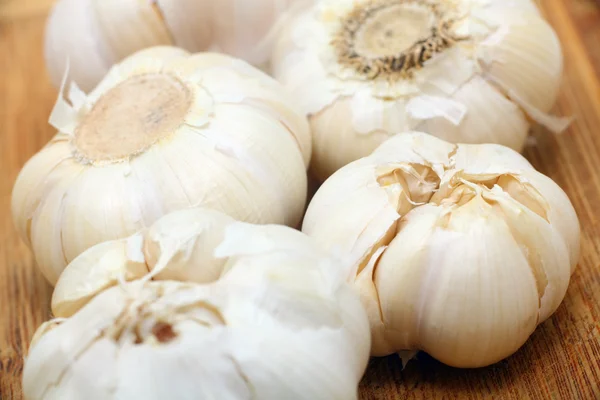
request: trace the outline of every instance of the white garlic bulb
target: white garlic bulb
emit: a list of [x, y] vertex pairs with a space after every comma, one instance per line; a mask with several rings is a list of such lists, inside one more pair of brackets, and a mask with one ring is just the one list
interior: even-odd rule
[[73, 85], [69, 91], [70, 105], [60, 96], [50, 121], [60, 132], [25, 165], [16, 182], [12, 197], [13, 216], [20, 234], [32, 249], [39, 267], [50, 282], [54, 283], [65, 266], [79, 254], [95, 244], [128, 236], [149, 225], [168, 212], [197, 205], [214, 208], [246, 222], [298, 225], [304, 210], [307, 186], [306, 169], [310, 156], [310, 136], [307, 120], [287, 98], [276, 81], [244, 62], [223, 55], [208, 53], [192, 55], [176, 48], [158, 47], [136, 53], [113, 68], [96, 89], [86, 96]]
[[564, 130], [569, 121], [546, 115], [556, 100], [562, 75], [563, 59], [558, 37], [530, 1], [482, 0], [435, 1], [422, 0], [323, 0], [300, 14], [283, 31], [272, 60], [273, 75], [295, 96], [310, 119], [313, 136], [313, 174], [322, 181], [343, 165], [369, 154], [381, 143], [396, 132], [420, 130], [454, 143], [496, 143], [522, 151], [532, 119], [558, 131]]
[[251, 2], [243, 0], [83, 0], [59, 0], [52, 11], [47, 22], [45, 38], [45, 55], [48, 71], [55, 85], [59, 85], [67, 63], [70, 62], [72, 77], [86, 92], [92, 89], [104, 76], [112, 66], [133, 53], [146, 48], [161, 45], [172, 45], [194, 52], [210, 50], [222, 51], [258, 65], [266, 63], [270, 56], [272, 30], [292, 5], [308, 0], [255, 0]]
[[[300, 232], [275, 225], [256, 226], [235, 221], [232, 217], [217, 211], [201, 207], [196, 207], [170, 213], [160, 218], [148, 228], [127, 238], [101, 243], [90, 248], [74, 259], [62, 272], [54, 290], [52, 300], [52, 310], [55, 317], [70, 317], [98, 293], [121, 282], [140, 279], [149, 274], [148, 278], [198, 283], [210, 283], [218, 280], [225, 272], [241, 263], [245, 265], [256, 262], [268, 264], [284, 263], [289, 266], [311, 264], [307, 261], [311, 256], [313, 265], [319, 263], [324, 255], [315, 249], [313, 241]], [[235, 250], [236, 258], [227, 253], [225, 257], [218, 257], [215, 253], [219, 244]]]
[[304, 222], [303, 231], [328, 248], [348, 255], [348, 264], [353, 268], [347, 277], [359, 290], [370, 317], [373, 341], [372, 354], [379, 356], [402, 350], [424, 350], [444, 363], [458, 367], [478, 367], [491, 364], [513, 354], [557, 308], [565, 295], [571, 274], [578, 262], [580, 234], [577, 216], [566, 194], [552, 180], [538, 172], [518, 153], [498, 145], [454, 145], [422, 133], [398, 134], [385, 142], [371, 155], [343, 167], [324, 183], [310, 204]]
[[[237, 222], [211, 211], [198, 209], [176, 213], [158, 223], [161, 227], [154, 227], [155, 234], [171, 224], [170, 236], [161, 236], [160, 241], [166, 260], [181, 264], [188, 255], [189, 268], [202, 269], [202, 260], [212, 264], [219, 257], [225, 267], [221, 276], [212, 283], [202, 284], [143, 280], [125, 282], [101, 292], [72, 316], [51, 326], [42, 326], [36, 342], [31, 348], [24, 367], [23, 390], [27, 399], [172, 399], [356, 399], [358, 383], [368, 362], [370, 341], [368, 320], [358, 296], [337, 274], [332, 260], [302, 233], [280, 226], [256, 226]], [[213, 232], [223, 238], [206, 246]], [[188, 238], [173, 252], [176, 238]], [[190, 217], [190, 225], [185, 227], [184, 217]], [[188, 235], [178, 232], [179, 228], [188, 229]], [[204, 250], [215, 247], [215, 254]]]

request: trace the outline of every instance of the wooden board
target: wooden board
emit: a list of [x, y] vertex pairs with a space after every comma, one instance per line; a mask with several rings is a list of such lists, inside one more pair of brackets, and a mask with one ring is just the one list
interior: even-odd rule
[[[360, 388], [363, 399], [600, 399], [600, 69], [600, 9], [596, 0], [543, 0], [543, 9], [548, 19], [555, 27], [563, 43], [566, 65], [563, 93], [557, 105], [557, 113], [576, 116], [577, 120], [567, 133], [557, 138], [540, 129], [535, 129], [536, 144], [527, 149], [526, 155], [539, 170], [548, 175], [564, 188], [574, 202], [582, 224], [582, 257], [563, 304], [552, 318], [543, 324], [517, 354], [491, 367], [477, 370], [460, 370], [447, 367], [424, 355], [402, 371], [395, 357], [373, 360]], [[53, 136], [53, 130], [46, 122], [55, 98], [55, 91], [48, 82], [42, 58], [42, 38], [47, 0], [0, 0], [0, 399], [22, 399], [20, 385], [24, 357], [31, 336], [38, 325], [50, 317], [49, 304], [51, 289], [36, 270], [31, 254], [17, 236], [10, 215], [10, 191], [21, 166]]]

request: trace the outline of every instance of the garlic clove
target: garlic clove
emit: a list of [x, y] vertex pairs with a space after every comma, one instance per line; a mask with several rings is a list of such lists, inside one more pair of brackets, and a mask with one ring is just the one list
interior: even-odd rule
[[497, 89], [480, 77], [474, 77], [464, 85], [451, 97], [468, 110], [464, 118], [459, 124], [455, 124], [446, 118], [435, 116], [431, 118], [429, 114], [416, 128], [421, 131], [428, 132], [446, 141], [466, 143], [501, 143], [513, 149], [523, 149], [530, 127], [525, 115], [518, 106], [504, 97]]
[[46, 230], [50, 227], [59, 231], [62, 238], [62, 249], [64, 253], [64, 260], [71, 260], [81, 253], [80, 249], [86, 249], [97, 243], [107, 240], [114, 240], [127, 236], [129, 232], [134, 232], [144, 227], [143, 214], [140, 209], [140, 204], [137, 200], [139, 195], [130, 185], [123, 171], [126, 167], [121, 164], [116, 164], [107, 168], [83, 168], [75, 179], [71, 181], [61, 198], [57, 199], [63, 212], [52, 225], [47, 225]]
[[383, 320], [382, 311], [378, 294], [374, 283], [375, 271], [381, 256], [388, 246], [383, 246], [378, 248], [370, 258], [368, 263], [364, 269], [358, 273], [354, 282], [355, 287], [359, 294], [368, 316], [371, 328], [371, 354], [375, 356], [392, 354], [395, 351], [393, 346], [386, 341], [386, 329]]
[[29, 352], [34, 347], [35, 347], [40, 340], [45, 334], [59, 326], [65, 320], [58, 318], [51, 320], [42, 323], [36, 330], [30, 341], [29, 348]]
[[[42, 335], [36, 344], [31, 348], [24, 367], [23, 376], [23, 387], [24, 395], [29, 399], [59, 399], [72, 394], [64, 391], [62, 386], [53, 387], [42, 382], [61, 382], [61, 378], [69, 372], [69, 366], [78, 361], [79, 355], [95, 343], [102, 332], [107, 332], [122, 311], [123, 293], [116, 289], [112, 294], [109, 301], [99, 303], [94, 299], [91, 304], [95, 304], [91, 312], [84, 315], [77, 313], [73, 317], [61, 322], [58, 326]], [[105, 351], [100, 353], [96, 359], [103, 361], [95, 364], [97, 366], [105, 365], [106, 357], [114, 354], [114, 352]], [[98, 381], [98, 375], [92, 374], [96, 379], [90, 379], [84, 387], [91, 387]], [[106, 391], [91, 391], [90, 396], [107, 394]], [[72, 326], [77, 326], [78, 330], [68, 329]], [[106, 371], [110, 376], [114, 376], [114, 372]], [[69, 373], [68, 378], [72, 379], [73, 374]], [[56, 340], [60, 345], [54, 345]], [[70, 385], [63, 388], [69, 389]]]
[[[387, 326], [393, 326], [400, 331], [412, 333], [413, 347], [417, 341], [421, 348], [445, 363], [453, 366], [476, 367], [487, 365], [510, 355], [522, 345], [536, 327], [539, 300], [534, 278], [518, 244], [514, 241], [506, 224], [481, 197], [477, 196], [474, 200], [451, 212], [451, 216], [441, 216], [430, 229], [426, 237], [420, 236], [424, 245], [407, 247], [409, 235], [416, 232], [401, 230], [382, 257], [375, 281], [381, 301], [383, 318]], [[413, 321], [404, 328], [402, 322], [405, 309], [414, 311]], [[401, 273], [405, 269], [410, 269], [418, 268], [420, 276], [407, 280], [399, 280], [412, 277]], [[409, 213], [407, 223], [420, 225], [419, 217], [413, 222]], [[416, 293], [407, 286], [417, 286], [418, 296], [409, 296]], [[404, 343], [395, 343], [396, 348], [404, 348]], [[422, 254], [419, 261], [413, 254]], [[486, 249], [485, 253], [479, 252], [480, 247]], [[412, 258], [417, 262], [403, 262]], [[400, 313], [400, 320], [396, 320], [396, 313]]]
[[[297, 226], [301, 221], [306, 200], [307, 184], [306, 165], [297, 150], [298, 146], [290, 139], [288, 130], [277, 121], [267, 115], [263, 116], [255, 112], [254, 107], [232, 106], [224, 105], [216, 108], [215, 117], [207, 133], [215, 142], [215, 149], [236, 164], [249, 175], [245, 184], [248, 191], [255, 192], [257, 198], [261, 193], [265, 198], [262, 203], [272, 205], [269, 209], [261, 212], [273, 215], [272, 220], [279, 220], [290, 226]], [[263, 132], [261, 136], [253, 135], [255, 131]], [[269, 171], [279, 169], [279, 174], [273, 174]]]
[[192, 56], [189, 52], [181, 48], [169, 46], [154, 46], [136, 52], [134, 57], [125, 58], [122, 62], [118, 64], [117, 68], [123, 78], [127, 77], [134, 74], [153, 73], [160, 73], [162, 69], [167, 68], [171, 65], [182, 62]]
[[104, 1], [91, 3], [98, 24], [99, 32], [104, 42], [111, 59], [117, 61], [123, 59], [136, 51], [155, 46], [174, 44], [159, 7], [153, 2], [141, 2], [133, 0], [104, 0]]
[[539, 320], [546, 320], [556, 311], [566, 293], [571, 273], [571, 268], [564, 268], [565, 265], [570, 266], [571, 262], [565, 240], [554, 226], [549, 224], [545, 211], [547, 207], [526, 207], [513, 196], [500, 189], [507, 185], [514, 184], [514, 178], [504, 175], [499, 181], [496, 187], [492, 190], [493, 194], [488, 195], [490, 200], [495, 202], [495, 206], [500, 208], [506, 219], [507, 224], [511, 230], [516, 241], [520, 246], [524, 255], [527, 259], [536, 281], [538, 294], [540, 302], [539, 309]]
[[308, 86], [308, 82], [323, 82], [327, 76], [327, 71], [323, 69], [316, 54], [312, 54], [301, 51], [288, 51], [284, 48], [275, 53], [281, 53], [279, 63], [273, 62], [274, 75], [288, 90], [296, 98], [301, 109], [308, 115], [316, 114], [323, 110], [334, 102], [337, 98], [343, 98], [343, 93], [337, 93], [331, 90], [330, 85], [324, 84]]
[[76, 80], [85, 92], [90, 91], [114, 64], [133, 53], [148, 47], [162, 45], [172, 45], [173, 41], [167, 29], [160, 11], [152, 1], [146, 3], [133, 0], [110, 0], [99, 2], [88, 0], [62, 0], [57, 3], [48, 19], [45, 36], [45, 51], [46, 63], [53, 82], [58, 87], [68, 61]]
[[247, 105], [269, 114], [279, 121], [287, 128], [301, 150], [304, 162], [308, 166], [311, 156], [311, 135], [306, 119], [295, 107], [291, 108], [288, 104], [295, 104], [294, 100], [284, 92], [279, 84], [267, 75], [237, 60], [218, 54], [208, 53], [202, 55], [202, 59], [193, 57], [170, 67], [178, 74], [185, 74], [192, 70], [198, 76], [199, 82], [211, 95], [212, 99], [219, 103], [230, 103]]
[[492, 82], [501, 82], [503, 86], [510, 88], [520, 95], [531, 106], [543, 112], [548, 112], [555, 103], [560, 86], [563, 67], [563, 58], [560, 43], [556, 34], [550, 25], [545, 21], [537, 16], [524, 14], [519, 11], [507, 9], [503, 11], [497, 10], [495, 18], [500, 21], [510, 21], [501, 39], [495, 40], [483, 47], [488, 54], [492, 54], [492, 59], [486, 65], [485, 74], [490, 76]]
[[532, 165], [522, 155], [511, 149], [503, 146], [493, 144], [489, 144], [484, 147], [472, 144], [458, 146], [453, 156], [454, 168], [462, 171], [468, 175], [497, 175], [506, 173], [512, 171], [519, 173], [527, 173], [528, 170], [535, 171]]
[[[39, 203], [35, 204], [32, 215], [28, 215], [26, 228], [20, 230], [27, 232], [36, 262], [42, 273], [50, 282], [55, 282], [64, 266], [66, 257], [65, 248], [66, 241], [60, 230], [61, 224], [64, 219], [71, 211], [64, 206], [64, 202], [69, 185], [76, 180], [84, 168], [72, 164], [68, 159], [54, 169], [45, 177]], [[18, 190], [15, 195], [20, 195]]]
[[[313, 161], [311, 165], [311, 171], [316, 178], [323, 181], [341, 165], [345, 165], [359, 158], [367, 152], [372, 152], [378, 147], [380, 143], [391, 136], [390, 132], [402, 130], [400, 121], [405, 118], [404, 102], [388, 102], [371, 99], [371, 106], [368, 99], [359, 96], [355, 98], [346, 98], [338, 100], [323, 110], [313, 115], [310, 121], [313, 134]], [[357, 124], [364, 124], [367, 128], [357, 135]], [[368, 104], [363, 104], [362, 99]], [[380, 128], [372, 128], [377, 125]]]
[[266, 68], [270, 56], [274, 38], [280, 30], [281, 20], [287, 20], [288, 14], [302, 8], [305, 4], [312, 3], [312, 0], [264, 0], [258, 3], [252, 3], [242, 0], [226, 0], [216, 3], [206, 0], [200, 2], [206, 4], [205, 9], [211, 10], [212, 16], [213, 41], [210, 48], [214, 51], [223, 52], [243, 59], [255, 65]]
[[[426, 255], [425, 240], [431, 233], [442, 211], [429, 205], [424, 205], [408, 213], [400, 222], [394, 236], [389, 238], [387, 247], [382, 246], [370, 284], [373, 288], [371, 297], [371, 301], [376, 301], [379, 308], [379, 315], [375, 318], [370, 319], [371, 325], [382, 333], [377, 337], [373, 336], [373, 340], [371, 352], [373, 356], [383, 356], [394, 353], [398, 349], [406, 350], [419, 348], [423, 345], [418, 335], [419, 309], [419, 305], [425, 301], [426, 294], [422, 294], [425, 271], [421, 266]], [[392, 289], [390, 285], [382, 281], [387, 278], [400, 279], [405, 282], [400, 290], [396, 284], [396, 289]], [[388, 326], [392, 323], [398, 328], [395, 333], [389, 332]], [[416, 219], [419, 223], [410, 223], [411, 219]], [[392, 269], [389, 263], [395, 263]], [[385, 261], [385, 271], [382, 265]]]
[[522, 174], [524, 181], [534, 187], [536, 191], [543, 198], [547, 205], [546, 210], [546, 218], [556, 229], [562, 237], [568, 251], [571, 275], [573, 273], [580, 258], [581, 244], [580, 246], [581, 234], [581, 227], [575, 210], [571, 205], [571, 201], [564, 191], [559, 187], [549, 177], [530, 171], [526, 171]]
[[173, 40], [173, 44], [192, 52], [199, 52], [207, 49], [213, 38], [214, 33], [211, 25], [210, 14], [206, 2], [195, 0], [155, 0], [154, 6], [160, 14], [164, 21]]
[[[395, 225], [400, 216], [395, 208], [389, 201], [387, 195], [372, 183], [375, 173], [374, 169], [367, 165], [363, 166], [356, 165], [351, 174], [344, 174], [342, 170], [337, 174], [339, 185], [328, 185], [326, 181], [316, 194], [311, 203], [324, 205], [314, 212], [307, 213], [303, 222], [302, 230], [326, 248], [334, 251], [338, 254], [347, 256], [345, 261], [353, 268], [348, 271], [348, 276], [353, 276], [368, 263], [371, 254], [377, 250], [377, 244], [385, 241], [387, 237], [395, 231]], [[344, 193], [353, 193], [350, 197], [339, 196]], [[323, 219], [330, 221], [327, 225], [320, 224]], [[362, 210], [357, 214], [356, 209]], [[345, 226], [344, 230], [339, 228]]]
[[66, 268], [61, 275], [54, 290], [51, 303], [53, 315], [60, 318], [70, 317], [99, 293], [121, 282], [129, 281], [140, 278], [147, 274], [149, 268], [142, 254], [142, 246], [143, 236], [139, 234], [126, 239], [105, 242], [91, 248], [74, 259]]
[[226, 260], [215, 256], [214, 252], [216, 248], [223, 239], [225, 227], [235, 222], [232, 218], [221, 213], [206, 209], [191, 209], [169, 214], [158, 220], [146, 233], [143, 247], [144, 257], [151, 271], [157, 268], [162, 269], [155, 274], [155, 279], [162, 280], [171, 280], [201, 283], [207, 283], [216, 281], [222, 273]]
[[[297, 230], [291, 229], [278, 225], [255, 225], [247, 223], [235, 222], [226, 228], [226, 234], [220, 244], [215, 250], [215, 257], [221, 257], [254, 256], [273, 252], [298, 253], [303, 257], [326, 258], [323, 252], [316, 249], [315, 242], [306, 235]], [[320, 271], [327, 274], [331, 271], [324, 270]]]
[[[219, 144], [222, 133], [214, 130], [219, 112], [209, 128], [203, 128], [200, 135], [196, 129], [187, 128], [181, 129], [178, 136], [162, 147], [161, 151], [156, 156], [160, 161], [149, 158], [143, 160], [137, 168], [144, 169], [144, 175], [155, 168], [164, 171], [163, 166], [169, 168], [169, 172], [163, 172], [158, 179], [172, 181], [171, 185], [178, 185], [177, 191], [168, 194], [162, 203], [167, 205], [169, 211], [200, 205], [227, 213], [236, 219], [257, 223], [263, 221], [278, 221], [285, 222], [301, 218], [293, 209], [286, 210], [278, 202], [282, 197], [277, 190], [266, 190], [258, 184], [254, 171], [248, 169], [247, 165], [240, 161], [238, 154], [230, 152], [228, 147]], [[289, 162], [293, 163], [289, 168], [299, 168], [297, 175], [306, 171], [297, 150], [288, 144], [287, 148], [292, 150]], [[288, 183], [294, 185], [296, 191], [302, 191], [302, 180], [293, 180]], [[261, 127], [254, 118], [244, 121], [255, 129]], [[249, 117], [247, 113], [227, 110], [233, 116]], [[256, 153], [262, 152], [263, 156], [267, 157], [266, 149], [257, 148]], [[257, 160], [251, 159], [251, 166], [257, 164]], [[246, 129], [251, 134], [261, 131]], [[235, 149], [240, 146], [239, 142], [234, 142]], [[275, 180], [270, 173], [266, 179]], [[162, 187], [157, 183], [156, 189]], [[266, 129], [273, 128], [270, 124]], [[276, 125], [275, 129], [282, 129]], [[227, 196], [222, 195], [225, 190]]]
[[[31, 221], [36, 208], [38, 207], [44, 193], [46, 178], [50, 173], [56, 169], [61, 169], [60, 164], [70, 157], [70, 148], [66, 139], [63, 135], [58, 134], [51, 141], [52, 145], [49, 145], [43, 149], [28, 162], [23, 168], [17, 179], [13, 192], [12, 202], [11, 206], [16, 216], [15, 223], [20, 235], [27, 244], [31, 247]], [[39, 179], [38, 171], [44, 171], [49, 174]]]
[[[108, 71], [110, 67], [116, 60], [110, 58], [110, 52], [102, 42], [97, 40], [100, 35], [99, 25], [94, 14], [93, 0], [59, 0], [54, 6], [47, 20], [45, 31], [44, 55], [49, 75], [55, 86], [59, 87], [63, 75], [68, 63], [75, 73], [78, 84], [86, 91], [92, 89], [95, 85]], [[82, 47], [82, 43], [88, 43]]]

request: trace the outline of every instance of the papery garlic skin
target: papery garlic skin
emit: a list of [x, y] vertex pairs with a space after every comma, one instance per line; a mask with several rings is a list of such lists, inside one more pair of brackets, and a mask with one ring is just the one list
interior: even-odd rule
[[[258, 226], [236, 221], [231, 217], [220, 212], [202, 207], [174, 211], [159, 219], [144, 231], [123, 239], [98, 244], [85, 251], [71, 262], [61, 274], [54, 290], [51, 304], [53, 315], [62, 318], [70, 317], [99, 293], [122, 282], [145, 278], [209, 284], [218, 280], [228, 271], [238, 267], [252, 265], [270, 265], [281, 264], [301, 270], [310, 265], [322, 263], [327, 255], [317, 248], [312, 240], [298, 231], [275, 225]], [[343, 280], [343, 272], [328, 271], [327, 274], [337, 274], [339, 280]]]
[[149, 47], [170, 45], [183, 48], [191, 52], [214, 51], [224, 52], [259, 66], [263, 65], [270, 59], [273, 32], [280, 18], [286, 18], [288, 11], [309, 0], [257, 0], [250, 2], [239, 0], [153, 0], [149, 1], [127, 0], [59, 0], [48, 18], [45, 36], [45, 57], [48, 70], [54, 84], [58, 87], [66, 67], [70, 63], [71, 77], [87, 92], [95, 87], [113, 65], [134, 53]]
[[514, 353], [529, 337], [538, 325], [551, 316], [564, 298], [571, 275], [579, 259], [580, 227], [575, 211], [567, 196], [552, 180], [538, 172], [518, 153], [498, 145], [454, 145], [422, 133], [400, 134], [385, 142], [371, 155], [343, 167], [324, 183], [311, 202], [303, 223], [303, 231], [328, 249], [347, 255], [347, 261], [352, 270], [348, 277], [360, 292], [370, 317], [373, 343], [372, 355], [380, 356], [403, 350], [424, 350], [444, 363], [457, 367], [480, 367], [494, 363]]
[[396, 132], [419, 130], [454, 143], [497, 143], [519, 151], [524, 148], [531, 120], [541, 123], [556, 131], [562, 131], [569, 121], [547, 115], [556, 100], [561, 80], [563, 57], [558, 38], [531, 1], [463, 0], [452, 2], [416, 0], [324, 0], [298, 15], [283, 31], [272, 58], [273, 74], [298, 100], [310, 120], [313, 136], [312, 173], [323, 181], [340, 167], [369, 154], [380, 144]]
[[[99, 291], [92, 300], [51, 330], [40, 333], [36, 344], [31, 348], [24, 367], [23, 384], [24, 394], [29, 400], [42, 399], [156, 399], [170, 398], [185, 399], [217, 398], [222, 399], [356, 399], [358, 384], [368, 362], [370, 343], [368, 319], [357, 295], [340, 277], [335, 262], [312, 241], [300, 232], [282, 226], [258, 226], [226, 220], [212, 211], [199, 209], [178, 212], [179, 217], [196, 215], [191, 224], [201, 224], [200, 216], [210, 221], [197, 237], [200, 243], [215, 231], [224, 233], [213, 254], [208, 252], [190, 261], [189, 268], [203, 268], [198, 262], [222, 258], [227, 266], [217, 280], [205, 284], [136, 280]], [[189, 241], [178, 246], [163, 236], [163, 256], [169, 262], [176, 253], [183, 254], [189, 247]], [[165, 273], [171, 267], [163, 263]]]
[[173, 47], [158, 47], [139, 52], [113, 67], [103, 81], [87, 96], [74, 86], [69, 89], [70, 104], [60, 96], [50, 121], [60, 132], [25, 165], [15, 184], [12, 197], [13, 216], [20, 234], [32, 249], [39, 267], [50, 282], [55, 283], [62, 269], [79, 254], [95, 244], [132, 235], [171, 211], [201, 205], [224, 212], [239, 220], [256, 223], [275, 223], [296, 226], [301, 219], [305, 203], [307, 186], [306, 169], [310, 158], [311, 146], [308, 123], [276, 81], [244, 62], [224, 55], [205, 53], [193, 55]]

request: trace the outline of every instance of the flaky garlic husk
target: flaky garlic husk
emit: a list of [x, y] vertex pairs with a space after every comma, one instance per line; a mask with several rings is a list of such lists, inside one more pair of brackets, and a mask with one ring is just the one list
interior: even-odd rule
[[242, 0], [150, 0], [146, 1], [132, 0], [59, 0], [52, 11], [47, 22], [45, 37], [45, 55], [48, 71], [55, 85], [59, 85], [66, 66], [70, 61], [72, 76], [86, 92], [96, 86], [112, 66], [135, 52], [149, 47], [170, 45], [180, 47], [192, 52], [209, 51], [224, 52], [257, 65], [265, 65], [271, 54], [273, 30], [278, 24], [280, 18], [286, 18], [288, 10], [309, 0], [254, 0], [250, 2]]
[[[96, 296], [70, 317], [42, 327], [26, 359], [23, 378], [23, 390], [27, 399], [192, 399], [356, 399], [358, 383], [368, 362], [370, 341], [368, 320], [357, 294], [340, 277], [333, 261], [302, 233], [280, 226], [257, 226], [238, 222], [213, 211], [197, 209], [175, 213], [161, 219], [136, 246], [130, 244], [129, 254], [137, 253], [130, 262], [142, 262], [145, 256], [151, 270], [153, 257], [158, 257], [165, 279], [179, 273], [185, 268], [199, 276], [206, 265], [206, 284], [176, 282], [171, 280], [147, 281], [148, 277], [96, 291]], [[104, 262], [111, 258], [119, 264], [108, 245]], [[101, 257], [89, 264], [98, 272], [101, 261]], [[94, 286], [95, 277], [88, 268], [87, 281]], [[220, 274], [213, 274], [218, 259]], [[66, 269], [63, 276], [74, 271]], [[79, 269], [82, 278], [86, 271]]]
[[[53, 292], [52, 309], [54, 317], [70, 317], [100, 292], [121, 282], [142, 279], [169, 280], [198, 283], [209, 283], [217, 281], [225, 272], [239, 264], [261, 262], [272, 264], [280, 261], [289, 266], [293, 265], [301, 268], [311, 256], [313, 264], [318, 264], [325, 257], [322, 252], [314, 249], [314, 242], [303, 233], [275, 225], [257, 226], [236, 221], [231, 217], [220, 212], [202, 207], [195, 207], [170, 213], [160, 218], [148, 228], [129, 237], [113, 241], [104, 242], [90, 248], [74, 259], [62, 272]], [[219, 244], [228, 249], [226, 254], [217, 254]], [[235, 252], [235, 259], [230, 253]]]
[[422, 133], [398, 134], [382, 144], [372, 155], [354, 162], [341, 169], [322, 185], [309, 206], [302, 230], [327, 248], [347, 256], [347, 263], [351, 268], [348, 278], [360, 292], [370, 317], [373, 343], [372, 354], [380, 357], [400, 350], [424, 350], [444, 363], [457, 367], [480, 367], [494, 363], [514, 353], [528, 338], [538, 325], [550, 317], [564, 298], [571, 275], [578, 261], [580, 234], [577, 216], [566, 194], [552, 180], [538, 172], [518, 153], [498, 145], [455, 145]]
[[297, 16], [284, 30], [274, 53], [272, 65], [274, 75], [298, 99], [311, 122], [313, 137], [313, 174], [322, 181], [343, 165], [367, 155], [394, 133], [412, 130], [424, 131], [454, 143], [497, 143], [521, 152], [525, 144], [531, 121], [539, 122], [558, 132], [564, 130], [569, 121], [547, 115], [559, 92], [563, 63], [560, 44], [552, 28], [544, 21], [532, 1], [480, 0], [435, 1], [421, 0], [323, 0]]
[[39, 267], [50, 282], [54, 283], [65, 266], [87, 248], [105, 241], [126, 237], [149, 225], [168, 212], [200, 204], [222, 211], [240, 220], [257, 223], [275, 223], [297, 226], [304, 210], [307, 183], [306, 170], [310, 156], [310, 135], [307, 121], [286, 96], [277, 82], [244, 62], [223, 55], [208, 53], [192, 55], [176, 48], [158, 47], [139, 52], [114, 67], [96, 89], [86, 96], [72, 84], [69, 91], [70, 104], [60, 96], [50, 121], [60, 132], [25, 165], [16, 182], [12, 197], [13, 216], [20, 234], [32, 249]]

